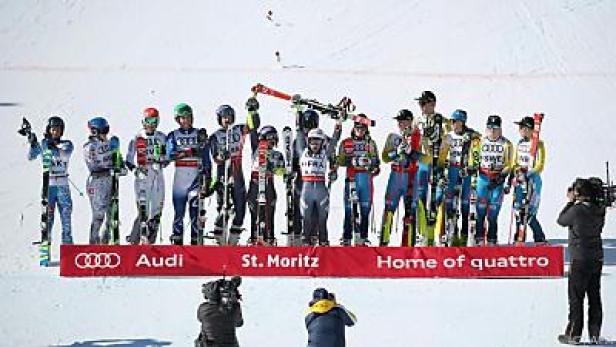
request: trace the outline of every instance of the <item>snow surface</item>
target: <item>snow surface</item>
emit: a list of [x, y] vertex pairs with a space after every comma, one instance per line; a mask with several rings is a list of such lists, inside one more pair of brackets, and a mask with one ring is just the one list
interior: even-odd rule
[[[439, 111], [448, 116], [456, 107], [468, 110], [471, 126], [481, 130], [488, 114], [503, 115], [505, 135], [514, 141], [519, 138], [513, 121], [538, 110], [547, 114], [542, 133], [548, 153], [540, 218], [548, 237], [561, 244], [568, 234], [555, 223], [567, 187], [576, 176], [604, 175], [604, 161], [611, 160], [616, 166], [616, 140], [611, 131], [616, 110], [616, 40], [616, 2], [591, 0], [427, 2], [413, 1], [256, 1], [252, 2], [178, 1], [0, 1], [0, 106], [0, 118], [4, 120], [0, 140], [4, 161], [0, 163], [0, 218], [4, 231], [0, 251], [0, 346], [190, 346], [199, 328], [195, 316], [203, 278], [156, 278], [62, 279], [56, 267], [41, 270], [36, 263], [36, 250], [29, 244], [38, 238], [40, 163], [26, 161], [27, 144], [14, 132], [26, 115], [40, 134], [49, 115], [58, 114], [67, 120], [66, 136], [77, 146], [70, 170], [72, 179], [83, 191], [87, 174], [79, 146], [86, 140], [86, 121], [97, 114], [109, 118], [113, 132], [126, 144], [140, 126], [140, 111], [147, 106], [157, 106], [163, 115], [160, 130], [173, 130], [172, 106], [179, 102], [189, 102], [195, 110], [195, 125], [215, 129], [215, 107], [226, 102], [241, 111], [251, 85], [260, 82], [280, 90], [334, 102], [346, 95], [379, 124], [371, 132], [381, 147], [388, 132], [397, 128], [391, 118], [400, 107], [419, 112], [413, 99], [426, 89], [437, 93]], [[339, 299], [359, 316], [359, 324], [348, 331], [348, 346], [551, 346], [566, 323], [566, 279], [528, 280], [452, 280], [446, 279], [374, 280], [291, 278], [245, 278], [243, 287], [246, 324], [238, 333], [243, 346], [298, 346], [306, 343], [302, 317], [313, 288], [321, 284], [336, 292]], [[612, 294], [616, 289], [616, 223], [610, 214], [605, 231], [607, 257], [603, 280], [604, 336], [616, 338], [616, 300]], [[280, 127], [294, 123], [284, 101], [260, 96], [263, 123]], [[74, 192], [73, 230], [76, 242], [87, 242], [90, 216], [88, 199]], [[342, 181], [334, 184], [329, 228], [332, 242], [340, 238], [342, 214]], [[121, 216], [124, 227], [131, 225], [136, 212], [130, 177], [121, 185]], [[375, 227], [379, 229], [388, 168], [375, 181]], [[507, 196], [501, 215], [499, 238], [502, 243], [508, 240], [510, 200]], [[172, 210], [169, 188], [163, 222], [165, 242], [170, 233]], [[284, 225], [282, 187], [279, 183], [277, 225]], [[322, 119], [323, 128], [330, 132], [334, 122]], [[172, 171], [167, 169], [167, 186], [172, 184]], [[53, 236], [59, 240], [58, 221]], [[268, 10], [273, 12], [271, 21], [265, 17]]]

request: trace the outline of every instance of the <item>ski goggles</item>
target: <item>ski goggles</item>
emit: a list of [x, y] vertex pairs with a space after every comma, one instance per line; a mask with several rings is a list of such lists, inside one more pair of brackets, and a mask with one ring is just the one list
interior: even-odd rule
[[188, 111], [182, 111], [175, 114], [175, 116], [176, 120], [178, 118], [186, 118], [191, 117], [193, 116], [192, 112]]
[[143, 122], [146, 124], [150, 125], [157, 126], [159, 122], [159, 118], [155, 117], [147, 117], [149, 118], [144, 118]]
[[311, 137], [313, 138], [308, 138], [308, 140], [307, 140], [309, 144], [321, 144], [323, 141], [323, 139], [315, 137]]
[[363, 124], [359, 124], [359, 123], [354, 125], [354, 129], [358, 130], [362, 130], [366, 131], [367, 130], [367, 126]]

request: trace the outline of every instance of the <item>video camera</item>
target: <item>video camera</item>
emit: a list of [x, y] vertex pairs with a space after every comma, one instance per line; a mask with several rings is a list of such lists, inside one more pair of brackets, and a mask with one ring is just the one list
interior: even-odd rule
[[238, 288], [241, 284], [241, 277], [235, 276], [228, 280], [224, 278], [217, 280], [208, 282], [202, 285], [202, 291], [204, 298], [210, 302], [219, 304], [226, 309], [231, 309], [234, 304], [238, 303], [241, 299], [241, 295]]
[[590, 201], [590, 202], [599, 206], [608, 207], [613, 207], [616, 201], [616, 185], [613, 185], [609, 173], [609, 163], [606, 161], [606, 180], [604, 183], [599, 177], [581, 178], [577, 178], [575, 182], [568, 188], [568, 191], [573, 191], [575, 187], [585, 187], [585, 191], [581, 194]]

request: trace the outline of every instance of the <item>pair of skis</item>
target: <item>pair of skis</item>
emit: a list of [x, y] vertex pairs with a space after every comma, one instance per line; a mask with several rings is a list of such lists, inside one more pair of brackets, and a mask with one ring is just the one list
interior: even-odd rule
[[[411, 247], [415, 246], [416, 237], [415, 218], [412, 207], [413, 199], [413, 192], [418, 165], [417, 160], [408, 161], [408, 176], [406, 198], [404, 202], [405, 215], [403, 221], [403, 231], [401, 243], [401, 247]], [[418, 152], [420, 150], [421, 136], [421, 131], [416, 127], [409, 130], [407, 133], [403, 134], [403, 140], [412, 151]]]
[[431, 151], [430, 188], [427, 193], [426, 200], [426, 206], [423, 206], [418, 196], [418, 214], [417, 218], [420, 226], [417, 236], [417, 245], [422, 246], [429, 246], [430, 233], [434, 234], [437, 218], [437, 206], [436, 201], [437, 185], [440, 178], [437, 168], [440, 151], [443, 135], [443, 120], [442, 115], [436, 113], [424, 130], [428, 130], [430, 134], [423, 133], [424, 136], [434, 137], [434, 140], [429, 140]]
[[120, 243], [119, 222], [119, 177], [125, 175], [123, 171], [124, 163], [120, 150], [120, 145], [119, 140], [116, 136], [112, 136], [109, 140], [110, 143], [112, 164], [111, 177], [111, 199], [106, 221], [106, 229], [105, 233], [110, 235], [108, 242], [110, 244], [118, 245]]
[[280, 91], [265, 86], [261, 84], [257, 84], [251, 88], [252, 92], [256, 94], [258, 93], [271, 96], [285, 100], [290, 101], [295, 105], [302, 105], [320, 112], [327, 115], [336, 120], [345, 120], [349, 119], [355, 122], [363, 124], [372, 127], [376, 125], [375, 121], [368, 118], [360, 116], [351, 112], [355, 111], [355, 106], [350, 98], [344, 96], [337, 105], [327, 104], [322, 103], [314, 99], [309, 99], [301, 97], [299, 94], [290, 95]]
[[257, 154], [258, 168], [257, 198], [256, 215], [256, 227], [255, 234], [251, 235], [251, 242], [253, 245], [268, 244], [272, 245], [275, 243], [271, 225], [268, 225], [267, 216], [267, 200], [266, 195], [267, 175], [268, 157], [269, 151], [267, 139], [263, 139], [258, 142]]
[[292, 135], [292, 129], [286, 125], [282, 130], [285, 159], [285, 167], [286, 175], [285, 179], [286, 201], [286, 206], [287, 228], [286, 233], [289, 235], [294, 235], [295, 230], [294, 221], [295, 212], [294, 207], [293, 177], [292, 164], [293, 160]]
[[467, 246], [471, 247], [476, 245], [477, 215], [477, 184], [478, 174], [481, 158], [481, 139], [478, 138], [471, 141], [470, 158], [471, 161], [469, 173], [471, 175], [471, 179], [469, 197], [469, 214]]

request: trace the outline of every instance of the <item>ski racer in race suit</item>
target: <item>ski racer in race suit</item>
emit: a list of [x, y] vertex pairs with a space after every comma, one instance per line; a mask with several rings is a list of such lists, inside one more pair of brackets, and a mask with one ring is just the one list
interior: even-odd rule
[[[389, 242], [389, 235], [391, 235], [391, 228], [393, 221], [393, 216], [398, 206], [401, 196], [405, 201], [411, 198], [407, 193], [409, 182], [409, 162], [414, 161], [419, 159], [420, 152], [411, 152], [410, 157], [406, 153], [408, 145], [403, 138], [412, 131], [413, 113], [407, 109], [401, 109], [395, 118], [398, 123], [399, 133], [390, 133], [387, 138], [382, 153], [382, 159], [384, 163], [391, 163], [391, 169], [387, 185], [385, 196], [385, 206], [382, 219], [381, 235], [383, 235], [381, 246], [386, 246]], [[413, 181], [416, 178], [412, 177]]]
[[166, 144], [166, 159], [175, 162], [175, 167], [172, 198], [175, 213], [174, 217], [172, 234], [170, 238], [173, 244], [183, 245], [185, 208], [188, 201], [191, 230], [191, 245], [199, 244], [198, 217], [198, 195], [201, 190], [200, 175], [211, 176], [211, 163], [209, 146], [205, 137], [203, 144], [199, 142], [199, 129], [193, 127], [193, 111], [191, 107], [183, 102], [174, 107], [175, 120], [181, 126], [167, 135]]
[[[257, 235], [257, 237], [263, 238], [264, 243], [268, 245], [275, 245], [275, 226], [274, 219], [277, 196], [274, 184], [274, 175], [282, 176], [286, 173], [284, 157], [282, 153], [274, 149], [278, 144], [279, 138], [277, 130], [272, 126], [263, 126], [259, 131], [258, 136], [259, 142], [264, 140], [267, 141], [268, 149], [267, 147], [265, 174], [266, 179], [265, 184], [265, 197], [266, 201], [265, 212], [265, 235]], [[258, 148], [253, 148], [251, 176], [247, 197], [247, 201], [251, 216], [251, 235], [256, 235], [258, 215], [259, 173], [259, 152]], [[254, 243], [261, 240], [250, 240]]]
[[502, 204], [504, 183], [512, 168], [512, 157], [513, 151], [511, 142], [502, 135], [502, 121], [500, 116], [496, 115], [492, 115], [488, 117], [486, 134], [481, 141], [480, 166], [477, 181], [477, 212], [476, 245], [484, 245], [484, 222], [487, 213], [488, 227], [487, 238], [488, 244], [493, 245], [497, 244], [498, 216]]
[[[292, 170], [295, 175], [294, 190], [293, 197], [295, 214], [293, 223], [294, 227], [294, 234], [289, 234], [287, 245], [292, 246], [299, 246], [303, 244], [302, 235], [302, 230], [303, 226], [301, 210], [301, 198], [303, 187], [303, 181], [301, 175], [300, 159], [307, 147], [307, 133], [311, 130], [319, 127], [319, 114], [312, 109], [296, 112], [296, 134], [293, 143], [293, 161]], [[337, 122], [331, 137], [325, 135], [323, 146], [328, 156], [333, 161], [336, 147], [341, 135], [342, 126], [340, 122]]]
[[[143, 112], [142, 129], [133, 137], [129, 143], [126, 159], [126, 165], [128, 169], [135, 172], [135, 183], [134, 187], [137, 206], [139, 207], [139, 198], [142, 188], [145, 195], [147, 223], [149, 232], [147, 237], [150, 244], [155, 243], [160, 223], [165, 194], [164, 193], [165, 185], [164, 181], [163, 168], [166, 164], [164, 162], [164, 153], [160, 153], [165, 146], [166, 138], [165, 134], [156, 130], [159, 123], [159, 111], [155, 108], [146, 108]], [[140, 241], [140, 216], [137, 214], [131, 233], [128, 238], [128, 242], [132, 244], [138, 244]], [[143, 141], [146, 148], [137, 148], [137, 143]], [[155, 157], [159, 151], [159, 158]]]
[[301, 178], [303, 182], [301, 196], [301, 212], [303, 219], [304, 245], [313, 245], [318, 244], [322, 246], [329, 246], [327, 223], [330, 203], [329, 190], [325, 182], [327, 177], [330, 183], [337, 179], [336, 167], [332, 160], [331, 150], [335, 147], [324, 148], [327, 138], [322, 129], [316, 128], [309, 131], [307, 135], [307, 144], [306, 148], [299, 159], [299, 163], [301, 171]]
[[35, 160], [39, 155], [50, 162], [49, 173], [48, 202], [48, 222], [47, 227], [50, 232], [53, 228], [55, 209], [57, 203], [62, 225], [62, 244], [73, 244], [71, 225], [72, 202], [68, 178], [68, 168], [70, 157], [73, 151], [74, 147], [71, 141], [62, 139], [65, 127], [64, 122], [60, 117], [54, 116], [49, 118], [46, 128], [44, 138], [39, 145], [34, 133], [29, 133], [28, 140], [30, 144], [30, 148], [28, 156], [28, 160]]
[[[257, 130], [260, 124], [260, 119], [256, 99], [250, 98], [246, 105], [249, 110], [245, 124], [235, 124], [236, 117], [234, 109], [228, 105], [221, 105], [216, 111], [218, 124], [222, 127], [211, 135], [210, 140], [212, 157], [217, 165], [216, 170], [216, 184], [218, 216], [215, 221], [214, 236], [222, 245], [223, 230], [230, 221], [225, 220], [229, 215], [230, 211], [224, 211], [223, 206], [225, 192], [223, 188], [227, 184], [232, 188], [231, 197], [234, 215], [229, 230], [228, 243], [234, 245], [238, 243], [242, 228], [245, 215], [246, 199], [246, 190], [242, 166], [242, 152], [246, 134], [250, 136], [251, 148], [257, 148]], [[226, 161], [229, 170], [225, 173]], [[229, 182], [224, 182], [226, 177]]]
[[334, 293], [329, 292], [323, 288], [316, 288], [313, 293], [313, 298], [309, 303], [309, 310], [305, 318], [305, 323], [308, 333], [308, 347], [320, 347], [324, 346], [331, 347], [346, 347], [345, 330], [346, 326], [350, 327], [355, 325], [357, 319], [355, 315], [337, 302]]
[[[542, 183], [541, 174], [543, 170], [545, 161], [545, 146], [542, 140], [538, 140], [536, 156], [534, 160], [533, 167], [529, 167], [531, 159], [531, 137], [534, 126], [534, 119], [531, 117], [525, 117], [520, 121], [514, 123], [519, 125], [519, 130], [521, 138], [516, 146], [513, 158], [513, 174], [520, 179], [527, 180], [528, 186], [531, 187], [531, 195], [529, 200], [529, 209], [528, 224], [533, 232], [533, 239], [535, 243], [542, 244], [546, 242], [545, 235], [540, 224], [537, 219], [537, 214], [540, 202]], [[518, 209], [522, 207], [523, 191], [522, 186], [518, 185], [514, 187], [514, 208]]]
[[[418, 127], [421, 131], [421, 147], [420, 151], [423, 155], [420, 160], [416, 176], [416, 182], [413, 187], [413, 198], [412, 213], [416, 216], [417, 207], [420, 200], [423, 205], [424, 209], [428, 209], [427, 200], [428, 185], [431, 178], [433, 160], [432, 156], [435, 142], [442, 140], [451, 129], [449, 122], [445, 117], [442, 117], [442, 122], [441, 129], [437, 129], [434, 123], [434, 120], [437, 114], [435, 111], [436, 101], [436, 97], [434, 93], [430, 91], [424, 91], [420, 97], [415, 99], [417, 100], [421, 110], [421, 115], [414, 120], [414, 127]], [[437, 182], [432, 183], [437, 185]]]
[[[453, 201], [455, 195], [460, 194], [459, 205], [455, 208], [460, 208], [462, 220], [460, 233], [464, 241], [468, 236], [471, 177], [468, 172], [470, 160], [470, 142], [474, 139], [478, 139], [482, 136], [472, 129], [466, 126], [467, 118], [467, 112], [459, 109], [454, 111], [451, 117], [452, 129], [444, 138], [439, 157], [439, 166], [448, 173], [442, 180], [443, 184], [439, 184], [436, 197], [437, 205], [441, 204], [444, 194], [445, 202], [445, 207], [448, 216], [458, 212], [454, 210]], [[466, 162], [462, 164], [463, 156], [463, 148], [466, 141], [467, 145]], [[457, 190], [461, 187], [461, 191]]]
[[[373, 177], [380, 173], [380, 163], [377, 146], [370, 136], [368, 128], [365, 124], [355, 122], [352, 130], [351, 137], [345, 139], [341, 142], [338, 153], [337, 164], [347, 168], [347, 177], [345, 181], [344, 199], [345, 215], [344, 220], [343, 245], [350, 245], [353, 237], [356, 239], [356, 245], [364, 245], [368, 243], [368, 232], [369, 216], [372, 205], [373, 193]], [[352, 216], [352, 206], [350, 196], [350, 182], [354, 182], [359, 202], [360, 225], [354, 230], [359, 230], [359, 235], [353, 235]], [[365, 115], [359, 114], [360, 117], [366, 117]]]
[[[111, 237], [111, 231], [107, 227], [103, 234], [101, 239], [99, 232], [106, 217], [107, 221], [111, 218], [110, 207], [112, 196], [112, 171], [115, 170], [112, 158], [112, 154], [119, 151], [120, 146], [119, 139], [115, 136], [108, 137], [110, 127], [106, 119], [101, 117], [95, 117], [88, 122], [88, 126], [90, 130], [90, 135], [88, 141], [83, 145], [85, 160], [86, 164], [90, 173], [86, 186], [91, 205], [92, 217], [89, 240], [90, 244], [108, 244]], [[120, 174], [125, 175], [125, 168]]]

